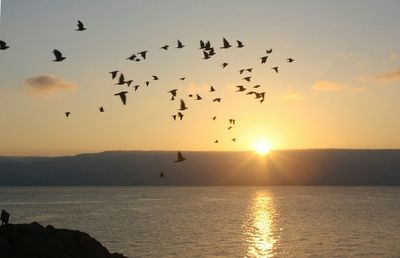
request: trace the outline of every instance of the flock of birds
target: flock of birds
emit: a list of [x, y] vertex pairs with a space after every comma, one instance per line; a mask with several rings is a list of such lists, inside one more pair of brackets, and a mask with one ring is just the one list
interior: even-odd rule
[[[257, 91], [262, 86], [258, 84], [249, 88], [248, 86], [240, 85], [236, 85], [236, 92], [245, 92], [247, 89], [246, 95], [252, 95], [262, 104], [265, 100], [266, 91]], [[203, 55], [203, 60], [207, 60], [216, 55], [215, 48], [211, 45], [210, 41], [206, 41], [200, 40], [200, 49]], [[133, 79], [126, 80], [124, 74], [117, 70], [109, 72], [112, 80], [116, 80], [115, 85], [121, 86], [126, 84], [128, 88], [133, 84]], [[177, 113], [172, 115], [172, 120], [182, 120], [184, 116], [184, 111], [189, 108], [181, 97], [179, 108]], [[148, 51], [144, 50], [130, 55], [126, 60], [136, 62], [146, 60]], [[59, 49], [53, 49], [54, 58], [53, 62], [63, 62], [66, 58]], [[119, 97], [123, 105], [126, 105], [128, 91], [124, 90], [113, 95]], [[260, 59], [261, 64], [266, 64], [269, 56], [272, 53], [273, 49], [266, 49], [266, 53]], [[82, 21], [78, 20], [77, 23], [77, 28], [74, 30], [81, 32], [87, 30], [87, 29]], [[178, 95], [178, 89], [174, 88], [166, 93], [171, 95], [171, 101], [174, 101]], [[229, 41], [225, 38], [223, 38], [223, 44], [219, 49], [228, 49], [233, 47]], [[173, 162], [184, 162], [186, 159], [179, 150], [177, 153], [177, 159]], [[245, 73], [250, 74], [253, 72], [253, 68], [245, 68], [238, 71], [240, 75]], [[0, 50], [7, 50], [9, 47], [6, 42], [0, 40]], [[228, 120], [229, 124], [228, 130], [232, 129], [237, 120], [232, 118]], [[187, 96], [191, 98], [195, 97], [195, 100], [199, 101], [203, 99], [199, 94], [190, 94]], [[241, 48], [245, 47], [242, 41], [236, 39], [236, 48]], [[186, 47], [179, 39], [175, 48], [180, 49]], [[245, 82], [250, 83], [252, 79], [252, 76], [247, 76], [242, 78]], [[167, 51], [171, 46], [167, 44], [160, 47], [160, 49]], [[270, 68], [277, 74], [279, 73], [279, 66], [275, 66]], [[222, 98], [220, 96], [212, 99], [213, 102], [221, 102]], [[230, 63], [225, 62], [220, 65], [224, 70]], [[137, 91], [142, 85], [133, 85], [134, 91]], [[156, 75], [152, 75], [152, 80], [156, 81], [160, 78]], [[291, 63], [295, 60], [292, 58], [287, 58], [286, 63]], [[99, 112], [105, 112], [104, 106], [99, 106]], [[209, 91], [211, 93], [217, 90], [211, 85]], [[161, 171], [159, 177], [165, 177], [165, 171]], [[68, 117], [71, 115], [71, 112], [67, 111], [64, 116]], [[150, 86], [150, 81], [145, 81], [146, 86]], [[232, 142], [236, 142], [237, 138], [231, 138]], [[211, 120], [217, 120], [216, 115]], [[181, 77], [180, 80], [185, 80], [185, 77]], [[219, 143], [218, 139], [213, 142], [215, 143]]]

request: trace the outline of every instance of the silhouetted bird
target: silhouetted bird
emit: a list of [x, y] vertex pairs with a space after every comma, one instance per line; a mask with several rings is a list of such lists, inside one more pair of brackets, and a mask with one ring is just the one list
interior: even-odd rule
[[226, 129], [228, 130], [232, 129], [232, 126], [231, 126]]
[[70, 112], [65, 112], [66, 117], [69, 117], [70, 116]]
[[255, 91], [251, 91], [247, 93], [245, 94], [247, 95], [251, 95], [257, 93]]
[[180, 80], [185, 80], [185, 77], [181, 77]]
[[174, 161], [175, 163], [184, 161], [185, 160], [187, 159], [185, 158], [184, 158], [180, 151], [178, 151], [177, 154], [177, 160]]
[[201, 39], [200, 41], [200, 48], [198, 49], [205, 49], [205, 44]]
[[137, 91], [137, 90], [140, 86], [141, 85], [136, 85], [134, 86], [133, 86], [135, 91]]
[[178, 116], [180, 120], [182, 120], [184, 115], [182, 114], [184, 113], [178, 112]]
[[198, 94], [196, 94], [196, 100], [201, 100], [203, 98]]
[[251, 77], [249, 75], [248, 77], [244, 77], [243, 79], [249, 82], [251, 81]]
[[159, 80], [159, 77], [154, 75], [152, 76], [153, 78], [153, 80]]
[[184, 101], [181, 99], [180, 102], [180, 109], [179, 110], [183, 111], [187, 109], [187, 108]]
[[136, 55], [134, 54], [129, 57], [125, 59], [130, 60], [132, 61], [136, 60]]
[[212, 100], [214, 101], [212, 102], [221, 102], [221, 98], [216, 98]]
[[231, 47], [231, 46], [228, 41], [224, 38], [223, 39], [223, 47], [220, 48], [222, 49], [226, 49]]
[[261, 60], [261, 64], [262, 64], [266, 63], [268, 56], [265, 56], [260, 58]]
[[232, 138], [232, 141], [235, 142], [236, 142], [237, 138]]
[[169, 46], [170, 45], [165, 45], [161, 47], [161, 49], [168, 50]]
[[273, 67], [270, 69], [273, 69], [277, 74], [278, 72], [278, 68], [280, 67], [275, 66], [277, 67]]
[[183, 48], [184, 46], [179, 39], [178, 41], [177, 39], [177, 48]]
[[191, 98], [192, 96], [193, 98], [193, 94], [192, 94], [187, 95]]
[[244, 45], [241, 41], [237, 40], [237, 44], [238, 44], [237, 48], [243, 48], [244, 46]]
[[99, 112], [104, 112], [104, 108], [101, 106], [100, 105]]
[[245, 87], [241, 85], [239, 85], [235, 86], [239, 89], [235, 92], [239, 92], [244, 91], [247, 89]]
[[148, 81], [145, 82], [146, 86], [149, 86], [150, 82]]
[[172, 117], [175, 121], [177, 116], [177, 115], [172, 115]]
[[213, 119], [211, 120], [216, 120], [217, 117], [215, 116], [211, 118]]
[[164, 171], [161, 171], [160, 175], [158, 176], [160, 177], [164, 177]]
[[219, 141], [217, 140], [215, 140], [214, 143], [219, 143]]
[[123, 73], [121, 73], [119, 78], [118, 83], [115, 84], [117, 85], [121, 85], [125, 84], [125, 81]]
[[205, 49], [207, 50], [211, 50], [211, 45], [210, 41], [207, 41], [205, 45]]
[[234, 119], [229, 119], [229, 123], [233, 125], [235, 125], [236, 120]]
[[141, 56], [143, 59], [144, 61], [146, 59], [146, 55], [148, 51], [142, 51], [138, 53], [140, 56], [141, 54]]
[[172, 95], [170, 101], [174, 101], [175, 99], [174, 95], [173, 97]]
[[60, 51], [56, 49], [55, 50], [54, 48], [53, 53], [55, 57], [55, 60], [52, 61], [56, 62], [60, 62], [66, 59], [66, 57], [64, 57]]
[[210, 92], [214, 92], [215, 90], [213, 86], [210, 86]]
[[129, 92], [125, 91], [120, 92], [113, 95], [115, 96], [119, 96], [124, 106], [125, 104], [126, 106], [126, 99], [127, 101], [126, 97], [126, 94]]
[[129, 87], [133, 81], [134, 80], [127, 80], [129, 81], [125, 81], [125, 82], [127, 85]]
[[177, 90], [179, 89], [174, 89], [167, 92], [170, 93], [171, 93], [173, 97], [176, 97], [177, 93]]
[[254, 88], [258, 88], [262, 85], [256, 85], [254, 86], [252, 87]]
[[216, 54], [214, 49], [212, 46], [209, 50], [209, 54], [208, 52], [209, 56], [212, 56]]
[[78, 28], [74, 31], [83, 31], [87, 29], [85, 28], [83, 23], [79, 20], [78, 20], [77, 26]]
[[203, 59], [206, 60], [210, 58], [209, 52], [208, 54], [206, 51], [203, 51], [203, 55], [204, 55]]
[[2, 41], [1, 39], [0, 41], [0, 50], [5, 50], [9, 48], [9, 47], [6, 42]]
[[254, 68], [247, 68], [246, 71], [250, 72], [251, 74], [253, 69]]
[[288, 63], [292, 63], [294, 60], [295, 59], [289, 58], [286, 59]]
[[228, 63], [224, 62], [221, 66], [223, 67], [221, 68], [226, 68], [224, 67], [228, 66]]
[[111, 76], [112, 74], [112, 79], [115, 79], [119, 71], [117, 70], [110, 72]]
[[272, 48], [268, 50], [266, 50], [267, 55], [268, 54], [272, 53]]

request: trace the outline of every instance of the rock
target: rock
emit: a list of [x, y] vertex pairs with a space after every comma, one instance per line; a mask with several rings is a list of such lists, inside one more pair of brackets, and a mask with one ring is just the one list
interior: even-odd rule
[[38, 223], [34, 222], [30, 224], [9, 224], [0, 226], [0, 257], [15, 258], [127, 258], [121, 254], [115, 253], [111, 253], [95, 239], [86, 233], [75, 230], [61, 229], [57, 229], [50, 225], [44, 227]]

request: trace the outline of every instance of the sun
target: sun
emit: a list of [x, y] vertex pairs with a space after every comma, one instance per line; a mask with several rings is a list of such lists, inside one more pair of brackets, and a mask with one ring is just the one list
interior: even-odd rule
[[269, 153], [271, 150], [271, 145], [269, 143], [265, 142], [259, 142], [257, 143], [256, 143], [254, 147], [255, 147], [255, 151], [259, 154], [261, 155], [265, 155]]

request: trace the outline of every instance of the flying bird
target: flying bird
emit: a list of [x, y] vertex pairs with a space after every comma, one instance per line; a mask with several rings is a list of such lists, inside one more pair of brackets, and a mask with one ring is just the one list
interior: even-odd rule
[[212, 102], [221, 102], [221, 98], [216, 98], [212, 100], [214, 101]]
[[65, 112], [66, 117], [69, 117], [70, 116], [70, 112]]
[[211, 45], [210, 41], [207, 41], [205, 45], [205, 49], [207, 50], [211, 50]]
[[202, 39], [201, 41], [200, 39], [200, 48], [198, 49], [205, 49], [205, 44]]
[[196, 100], [201, 100], [203, 98], [198, 94], [196, 94]]
[[237, 138], [232, 138], [232, 141], [235, 142], [236, 142]]
[[140, 56], [141, 54], [141, 56], [143, 59], [144, 61], [146, 59], [146, 55], [148, 51], [142, 51], [138, 53]]
[[0, 50], [5, 50], [9, 48], [9, 47], [6, 42], [2, 41], [1, 39], [0, 41]]
[[135, 91], [137, 91], [137, 90], [140, 86], [141, 85], [136, 85], [134, 86], [133, 86]]
[[104, 108], [101, 106], [100, 105], [99, 112], [104, 112]]
[[115, 84], [117, 85], [121, 85], [125, 84], [125, 81], [123, 73], [121, 73], [119, 78], [118, 83]]
[[241, 92], [246, 90], [246, 88], [242, 85], [239, 85], [235, 86], [239, 89], [235, 92]]
[[177, 116], [177, 115], [172, 115], [172, 117], [175, 121]]
[[215, 116], [211, 118], [213, 119], [211, 120], [216, 120], [217, 117]]
[[136, 56], [137, 55], [133, 54], [129, 57], [125, 59], [129, 60], [133, 61], [136, 60]]
[[223, 47], [219, 47], [222, 49], [226, 49], [231, 47], [231, 46], [228, 41], [224, 38], [223, 39]]
[[55, 60], [52, 61], [56, 62], [60, 62], [64, 60], [65, 59], [67, 58], [65, 57], [64, 57], [60, 51], [56, 49], [55, 50], [54, 48], [53, 53], [55, 57]]
[[248, 77], [244, 77], [243, 79], [249, 82], [250, 82], [251, 78], [249, 75]]
[[233, 125], [235, 125], [236, 120], [234, 119], [229, 119], [229, 123]]
[[256, 94], [256, 92], [255, 91], [251, 91], [245, 94], [248, 95]]
[[261, 60], [261, 64], [262, 64], [266, 63], [268, 56], [264, 56], [260, 58]]
[[213, 86], [210, 86], [210, 92], [214, 92], [215, 90]]
[[246, 71], [252, 73], [253, 68], [247, 68]]
[[125, 81], [125, 82], [127, 85], [129, 87], [133, 81], [134, 80], [127, 80], [129, 81]]
[[154, 75], [152, 76], [153, 78], [153, 80], [159, 80], [159, 77]]
[[228, 130], [232, 129], [232, 126], [230, 126], [226, 129]]
[[148, 81], [145, 82], [146, 86], [149, 86], [150, 82]]
[[164, 177], [164, 171], [161, 171], [160, 175], [158, 176], [160, 177]]
[[219, 143], [219, 141], [217, 140], [215, 140], [214, 143]]
[[180, 80], [185, 80], [185, 77], [181, 77]]
[[272, 48], [268, 50], [266, 50], [267, 55], [268, 54], [272, 53]]
[[178, 41], [177, 39], [177, 48], [183, 48], [184, 46], [179, 39]]
[[243, 48], [244, 46], [244, 45], [241, 41], [237, 40], [237, 44], [238, 44], [237, 48]]
[[171, 93], [173, 97], [176, 97], [177, 93], [177, 90], [179, 89], [174, 89], [169, 91], [166, 93]]
[[254, 88], [258, 88], [262, 85], [256, 85], [254, 86], [252, 87]]
[[228, 66], [228, 63], [224, 62], [221, 66], [223, 67], [221, 68], [226, 68], [224, 67]]
[[85, 28], [83, 23], [79, 20], [78, 20], [77, 26], [78, 28], [74, 31], [83, 31], [87, 29]]
[[184, 115], [182, 114], [184, 113], [178, 112], [178, 114], [177, 114], [180, 120], [182, 120]]
[[209, 51], [208, 55], [211, 56], [212, 56], [216, 54], [214, 48], [211, 47], [209, 50]]
[[126, 99], [127, 101], [126, 97], [126, 94], [129, 92], [125, 91], [120, 92], [113, 95], [115, 96], [119, 96], [124, 106], [125, 104], [126, 106]]
[[188, 109], [185, 104], [185, 103], [181, 98], [180, 103], [180, 109], [178, 110], [183, 111], [187, 109]]
[[288, 58], [286, 59], [288, 63], [291, 63], [295, 60], [292, 58]]
[[116, 71], [108, 72], [112, 75], [112, 79], [115, 79], [119, 71], [118, 70], [114, 70]]
[[273, 67], [270, 69], [273, 69], [277, 74], [278, 72], [278, 68], [280, 67], [275, 66], [277, 67]]
[[174, 161], [175, 163], [184, 161], [185, 160], [187, 159], [184, 157], [183, 156], [179, 150], [177, 153], [177, 160]]
[[203, 55], [204, 55], [203, 59], [206, 60], [210, 58], [210, 54], [205, 51], [203, 51]]
[[160, 48], [161, 49], [168, 50], [169, 46], [170, 45], [165, 45]]

